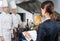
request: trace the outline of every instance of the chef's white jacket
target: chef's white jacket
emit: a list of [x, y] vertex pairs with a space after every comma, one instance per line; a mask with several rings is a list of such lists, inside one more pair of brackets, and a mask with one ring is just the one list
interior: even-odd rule
[[1, 35], [3, 36], [5, 41], [11, 41], [11, 37], [12, 29], [12, 18], [10, 14], [8, 13], [2, 12], [0, 16], [0, 18], [1, 22], [0, 20], [1, 24], [0, 22], [1, 28]]
[[12, 12], [11, 16], [12, 14], [13, 23], [13, 27], [16, 27], [17, 29], [18, 25], [18, 24], [22, 24], [21, 18], [19, 14], [13, 14]]

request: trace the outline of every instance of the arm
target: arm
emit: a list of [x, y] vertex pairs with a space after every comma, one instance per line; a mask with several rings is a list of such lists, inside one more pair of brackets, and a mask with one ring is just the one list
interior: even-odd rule
[[2, 22], [1, 21], [1, 17], [0, 19], [0, 35], [1, 41], [4, 41], [3, 33], [3, 29], [1, 24]]
[[14, 38], [13, 30], [14, 28], [13, 22], [13, 18], [11, 14], [11, 28], [12, 26], [11, 31], [11, 38]]
[[1, 31], [3, 30], [1, 26], [1, 19], [0, 21], [0, 37], [1, 37], [3, 32]]
[[19, 19], [19, 24], [17, 25], [21, 26], [22, 24], [21, 17], [22, 16], [18, 15]]
[[43, 28], [43, 25], [41, 23], [38, 27], [37, 36], [37, 41], [43, 41], [45, 34], [46, 34]]
[[13, 33], [13, 27], [14, 29], [13, 24], [13, 16], [11, 14], [11, 25], [12, 29], [11, 27], [11, 33]]

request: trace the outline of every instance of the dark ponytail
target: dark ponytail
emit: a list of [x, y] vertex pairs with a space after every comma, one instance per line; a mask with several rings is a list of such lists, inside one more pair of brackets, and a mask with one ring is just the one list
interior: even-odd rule
[[42, 9], [46, 8], [46, 9], [45, 13], [46, 11], [50, 16], [53, 21], [54, 19], [55, 21], [56, 17], [54, 13], [54, 5], [52, 1], [46, 1], [42, 3], [41, 6]]

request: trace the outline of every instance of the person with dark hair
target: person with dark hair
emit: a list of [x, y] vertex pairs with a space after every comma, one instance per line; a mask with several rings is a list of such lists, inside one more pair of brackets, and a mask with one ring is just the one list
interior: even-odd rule
[[54, 13], [54, 3], [51, 1], [46, 1], [41, 4], [41, 8], [42, 16], [46, 18], [44, 19], [46, 19], [43, 23], [39, 24], [37, 34], [37, 40], [35, 41], [58, 41], [58, 36], [57, 38], [58, 34], [58, 29], [60, 26], [60, 24], [57, 20], [56, 22], [56, 17]]

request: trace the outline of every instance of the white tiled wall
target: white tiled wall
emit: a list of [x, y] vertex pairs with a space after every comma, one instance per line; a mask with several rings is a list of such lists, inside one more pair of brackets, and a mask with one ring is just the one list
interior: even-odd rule
[[33, 14], [19, 7], [18, 8], [17, 12], [21, 13], [25, 13], [26, 14], [25, 17], [25, 22], [26, 20], [27, 19], [34, 21], [33, 20]]

